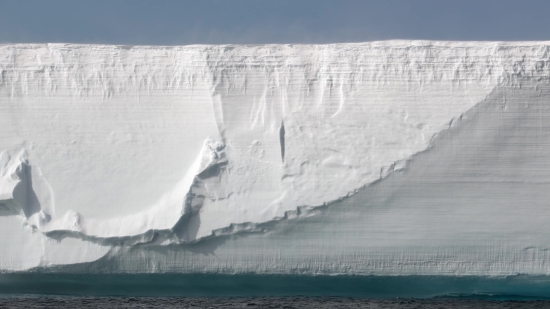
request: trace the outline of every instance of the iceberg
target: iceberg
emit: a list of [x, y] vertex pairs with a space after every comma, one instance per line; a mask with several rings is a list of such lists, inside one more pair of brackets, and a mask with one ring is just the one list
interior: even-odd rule
[[479, 42], [385, 41], [364, 43], [319, 45], [250, 45], [132, 46], [53, 44], [0, 44], [0, 272], [37, 270], [104, 273], [131, 272], [398, 275], [550, 275], [550, 209], [547, 204], [550, 197], [550, 42]]

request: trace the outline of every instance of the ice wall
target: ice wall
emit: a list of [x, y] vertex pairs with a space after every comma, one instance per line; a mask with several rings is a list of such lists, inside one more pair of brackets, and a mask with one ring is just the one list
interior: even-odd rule
[[88, 271], [185, 271], [416, 274], [471, 274], [548, 273], [545, 219], [550, 215], [544, 204], [550, 173], [546, 174], [546, 103], [548, 99], [549, 47], [545, 42], [493, 43], [393, 41], [356, 44], [312, 45], [141, 47], [57, 44], [0, 46], [0, 231], [0, 269], [18, 270], [76, 264]]

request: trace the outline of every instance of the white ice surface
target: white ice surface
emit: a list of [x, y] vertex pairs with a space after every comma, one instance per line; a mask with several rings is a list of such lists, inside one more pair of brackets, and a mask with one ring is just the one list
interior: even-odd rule
[[[403, 167], [411, 156], [427, 149], [434, 135], [451, 126], [463, 114], [482, 101], [497, 87], [519, 88], [521, 80], [545, 81], [549, 75], [547, 42], [482, 43], [409, 41], [391, 41], [356, 44], [306, 45], [143, 47], [57, 44], [0, 46], [0, 214], [2, 234], [17, 236], [1, 238], [3, 261], [18, 261], [18, 243], [33, 248], [40, 241], [44, 248], [31, 250], [24, 262], [1, 262], [0, 268], [9, 270], [93, 261], [107, 252], [145, 242], [158, 245], [193, 242], [212, 235], [253, 228], [255, 224], [281, 219], [299, 207], [308, 209], [342, 199]], [[376, 229], [391, 236], [395, 230], [390, 221]], [[68, 248], [82, 248], [64, 260], [54, 256], [65, 256]], [[281, 139], [281, 126], [284, 126], [284, 152]], [[253, 245], [241, 254], [253, 254]], [[497, 238], [497, 231], [483, 236]], [[403, 247], [401, 243], [393, 244], [395, 251]]]
[[387, 275], [480, 275], [500, 276], [521, 274], [550, 275], [550, 211], [548, 205], [550, 198], [550, 166], [548, 158], [550, 151], [550, 110], [548, 103], [550, 88], [548, 81], [525, 82], [519, 87], [497, 87], [489, 97], [454, 122], [451, 128], [435, 137], [429, 149], [412, 157], [406, 167], [342, 200], [325, 207], [288, 215], [286, 220], [256, 225], [251, 232], [212, 238], [193, 245], [159, 248], [155, 246], [128, 249], [76, 270], [101, 271], [169, 271], [173, 272], [278, 273]]

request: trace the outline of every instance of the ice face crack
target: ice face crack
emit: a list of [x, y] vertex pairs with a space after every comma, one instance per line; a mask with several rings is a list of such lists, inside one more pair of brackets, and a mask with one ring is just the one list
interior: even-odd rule
[[284, 164], [285, 156], [285, 134], [284, 121], [281, 121], [281, 123], [279, 131], [280, 144], [281, 150], [281, 159]]

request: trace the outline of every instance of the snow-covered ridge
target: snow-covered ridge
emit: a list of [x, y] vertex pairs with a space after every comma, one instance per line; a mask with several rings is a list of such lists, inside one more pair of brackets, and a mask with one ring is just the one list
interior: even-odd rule
[[[47, 246], [29, 246], [29, 256], [38, 256], [41, 262], [5, 262], [21, 254], [10, 251], [9, 239], [1, 238], [0, 245], [6, 256], [0, 263], [0, 268], [16, 269], [45, 264], [77, 263], [95, 259], [114, 247], [146, 242], [160, 245], [191, 242], [214, 235], [256, 228], [257, 224], [275, 220], [341, 199], [398, 169], [404, 168], [409, 157], [426, 149], [433, 137], [482, 100], [497, 86], [520, 87], [520, 80], [528, 78], [545, 84], [550, 75], [549, 42], [473, 42], [388, 41], [356, 44], [313, 45], [211, 46], [183, 46], [175, 47], [50, 44], [0, 45], [0, 218], [2, 231], [12, 233], [14, 226], [23, 226], [19, 232], [24, 242], [49, 242]], [[47, 256], [47, 250], [63, 256], [67, 239], [80, 244], [83, 254], [71, 258]]]

